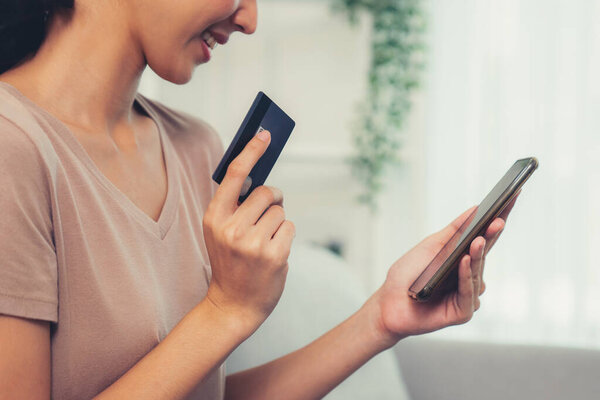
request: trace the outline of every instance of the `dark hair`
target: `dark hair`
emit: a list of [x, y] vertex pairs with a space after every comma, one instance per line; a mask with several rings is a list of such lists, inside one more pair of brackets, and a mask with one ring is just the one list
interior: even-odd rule
[[57, 12], [73, 9], [75, 0], [0, 0], [0, 73], [7, 71], [37, 52], [46, 36], [48, 23]]

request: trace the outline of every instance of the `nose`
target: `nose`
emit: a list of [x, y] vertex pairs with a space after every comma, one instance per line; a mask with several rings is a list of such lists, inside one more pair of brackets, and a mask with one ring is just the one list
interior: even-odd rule
[[257, 25], [257, 5], [256, 0], [251, 0], [245, 1], [243, 0], [240, 4], [240, 6], [232, 16], [232, 23], [238, 31], [248, 35], [252, 34], [256, 31]]

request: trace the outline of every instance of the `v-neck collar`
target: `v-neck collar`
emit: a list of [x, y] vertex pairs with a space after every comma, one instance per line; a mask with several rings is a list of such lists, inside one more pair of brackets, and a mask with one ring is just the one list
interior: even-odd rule
[[39, 111], [57, 131], [77, 157], [97, 179], [113, 198], [132, 216], [148, 230], [160, 239], [164, 239], [174, 221], [180, 196], [180, 187], [179, 176], [176, 172], [177, 164], [173, 154], [174, 150], [162, 123], [160, 119], [142, 95], [136, 94], [135, 100], [157, 126], [167, 175], [167, 194], [158, 219], [154, 220], [136, 205], [102, 173], [68, 127], [57, 118], [31, 100], [10, 84], [0, 80], [0, 84], [4, 85], [15, 96]]

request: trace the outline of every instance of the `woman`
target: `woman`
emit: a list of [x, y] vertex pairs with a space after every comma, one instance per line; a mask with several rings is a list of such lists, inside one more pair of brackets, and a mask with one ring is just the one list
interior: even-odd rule
[[216, 134], [203, 122], [137, 94], [140, 77], [147, 65], [163, 78], [180, 85], [189, 81], [196, 66], [210, 60], [213, 41], [225, 44], [232, 32], [254, 33], [257, 22], [256, 0], [36, 0], [9, 0], [1, 17], [0, 122], [0, 207], [4, 213], [0, 231], [0, 398], [111, 399], [311, 399], [323, 396], [373, 356], [395, 344], [400, 339], [468, 321], [479, 307], [484, 285], [481, 279], [485, 255], [501, 233], [508, 211], [471, 244], [470, 253], [460, 260], [457, 288], [431, 304], [417, 304], [407, 297], [407, 288], [472, 210], [467, 211], [443, 230], [426, 238], [391, 267], [386, 281], [354, 315], [306, 347], [260, 367], [225, 377], [224, 361], [231, 352], [260, 326], [275, 306], [283, 290], [295, 226], [285, 218], [282, 193], [274, 187], [258, 187], [241, 206], [237, 201], [244, 179], [270, 143], [269, 132], [254, 138], [230, 167], [219, 188], [209, 179], [224, 150]]

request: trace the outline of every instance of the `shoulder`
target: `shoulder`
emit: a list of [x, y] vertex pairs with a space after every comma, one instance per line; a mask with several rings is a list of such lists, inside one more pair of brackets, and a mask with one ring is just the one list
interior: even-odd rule
[[18, 203], [21, 210], [38, 215], [45, 215], [49, 213], [52, 181], [53, 172], [42, 155], [40, 149], [25, 131], [4, 116], [0, 114], [0, 185], [2, 189], [0, 196], [0, 205], [4, 211], [11, 210], [10, 205]]
[[[41, 119], [32, 108], [17, 95], [0, 87], [0, 157], [3, 167], [16, 164], [22, 168], [30, 166], [40, 167], [40, 165], [54, 162], [52, 147], [45, 131], [45, 127], [40, 123]], [[26, 171], [22, 169], [21, 173]]]
[[141, 98], [152, 110], [156, 114], [175, 146], [183, 149], [198, 148], [209, 151], [212, 155], [221, 157], [223, 151], [223, 145], [220, 137], [215, 129], [207, 122], [197, 117], [185, 112], [178, 110], [172, 108], [159, 101], [148, 98], [139, 93], [137, 98]]
[[38, 147], [34, 138], [17, 122], [1, 112], [1, 102], [0, 105], [0, 166], [1, 168], [0, 173], [17, 173], [22, 177], [31, 176], [42, 169], [42, 158]]

